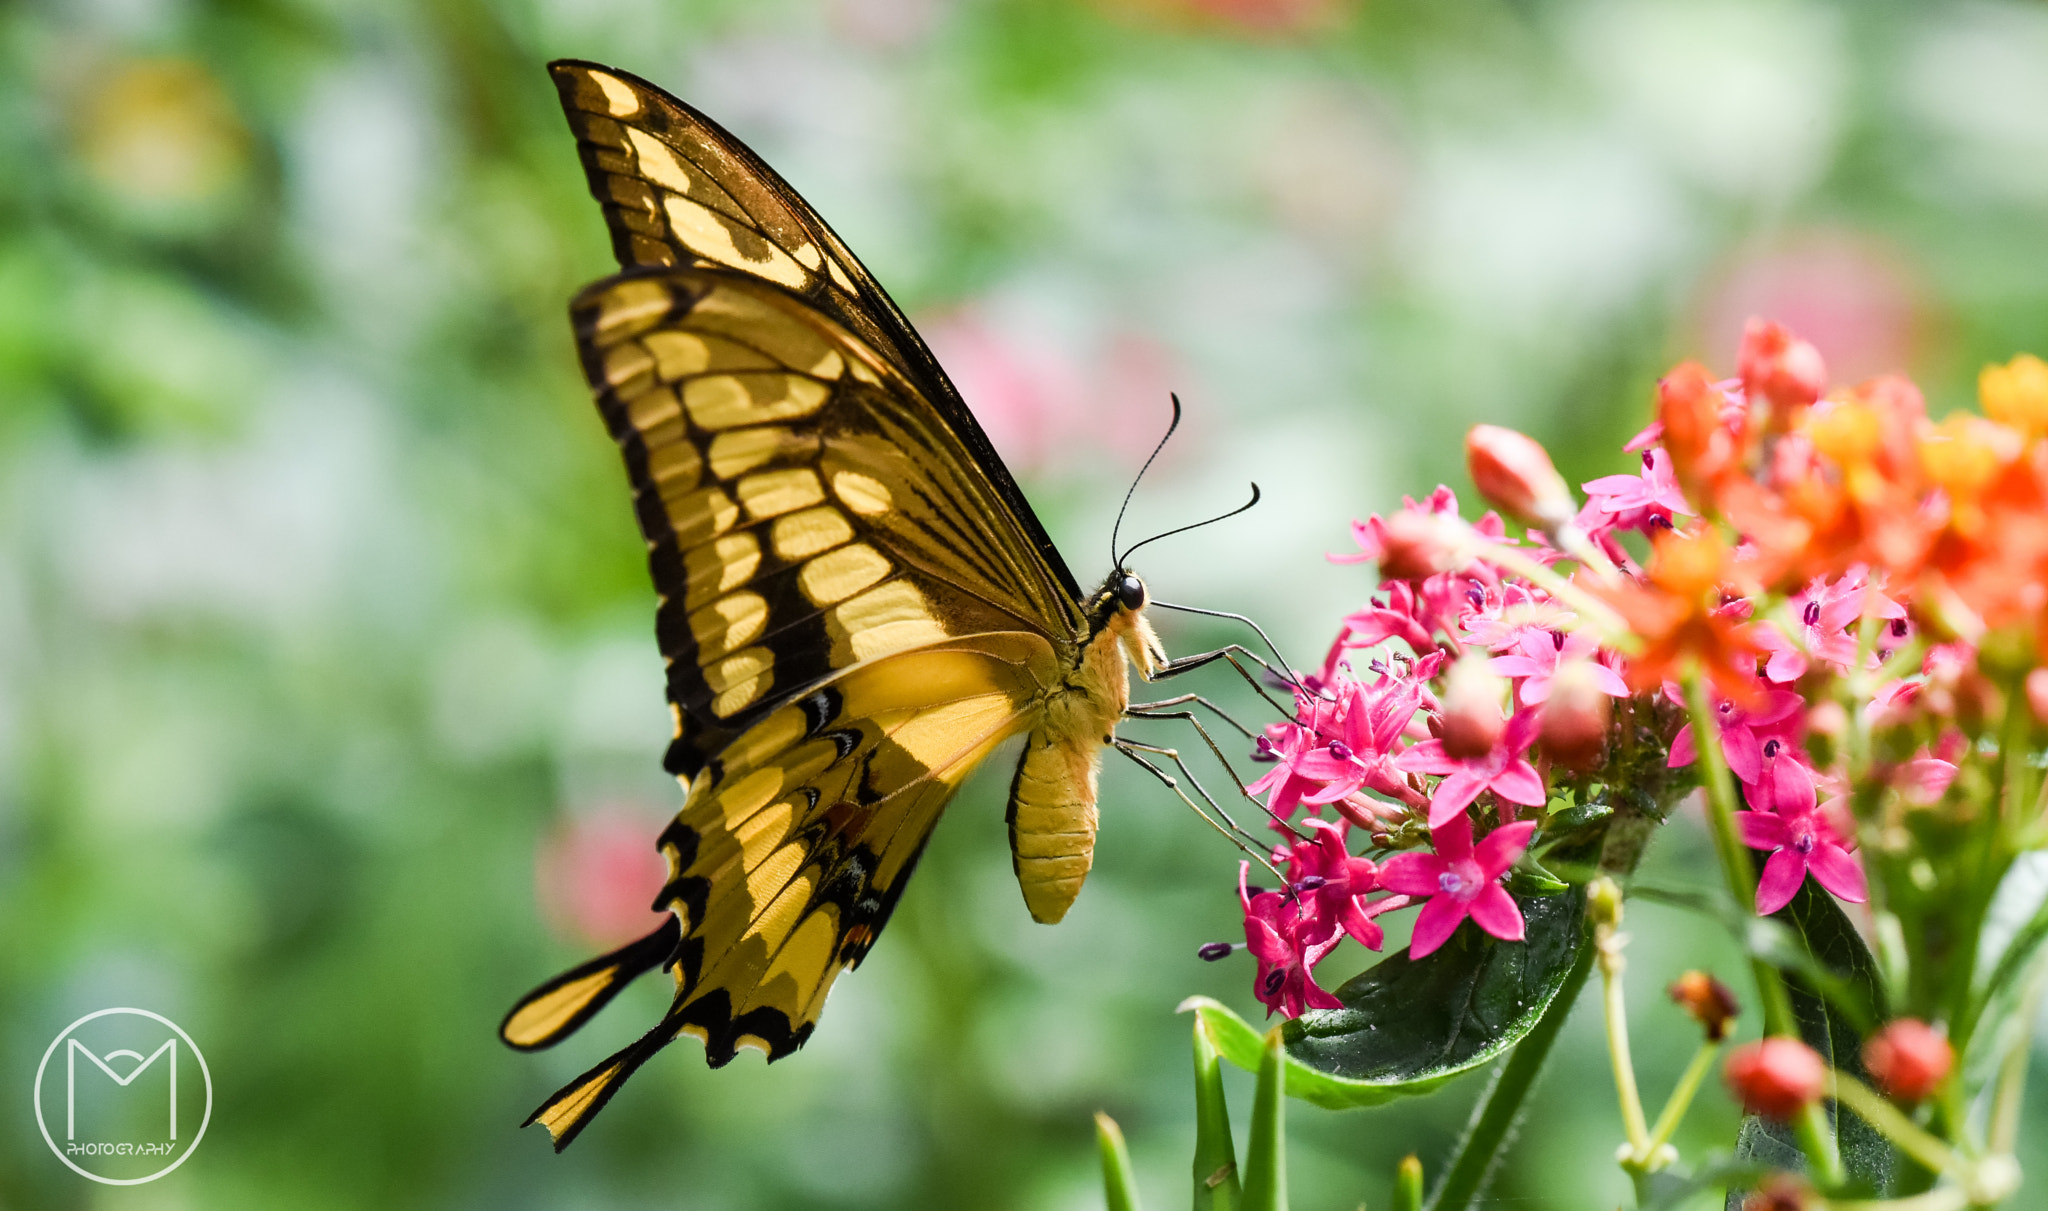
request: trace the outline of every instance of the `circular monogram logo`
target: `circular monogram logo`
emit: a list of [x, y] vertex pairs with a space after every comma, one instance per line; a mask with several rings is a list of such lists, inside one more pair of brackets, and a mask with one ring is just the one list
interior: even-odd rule
[[37, 1119], [45, 1140], [59, 1159], [80, 1175], [108, 1185], [136, 1185], [156, 1180], [180, 1166], [198, 1145], [210, 1120], [213, 1094], [207, 1063], [189, 1035], [168, 1019], [145, 1009], [111, 1008], [91, 1013], [70, 1024], [49, 1046], [36, 1073], [34, 1095]]

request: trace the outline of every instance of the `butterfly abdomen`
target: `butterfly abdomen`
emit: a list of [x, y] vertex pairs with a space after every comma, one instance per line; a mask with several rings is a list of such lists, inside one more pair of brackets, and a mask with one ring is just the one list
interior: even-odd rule
[[1150, 632], [1137, 612], [1117, 612], [1080, 647], [1065, 680], [1047, 695], [1041, 720], [1031, 733], [1013, 779], [1007, 814], [1015, 872], [1033, 920], [1048, 924], [1060, 921], [1074, 902], [1091, 867], [1098, 822], [1098, 777], [1102, 752], [1129, 701], [1128, 634]]

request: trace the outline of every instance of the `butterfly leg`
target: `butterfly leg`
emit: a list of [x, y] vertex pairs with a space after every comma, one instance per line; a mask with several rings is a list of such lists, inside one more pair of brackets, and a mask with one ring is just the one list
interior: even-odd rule
[[[1260, 841], [1235, 823], [1200, 785], [1174, 750], [1116, 738], [1113, 742], [1115, 748], [1150, 773], [1179, 797], [1207, 823], [1238, 848], [1286, 883], [1259, 848], [1247, 843]], [[1200, 796], [1231, 825], [1228, 829], [1216, 821], [1181, 788], [1179, 781], [1145, 757], [1143, 753], [1165, 756], [1175, 764]]]
[[1295, 713], [1293, 707], [1275, 700], [1268, 691], [1239, 661], [1240, 656], [1253, 662], [1270, 674], [1290, 685], [1298, 685], [1298, 680], [1291, 674], [1275, 668], [1261, 657], [1240, 645], [1232, 644], [1208, 652], [1193, 654], [1172, 660], [1154, 670], [1149, 680], [1158, 681], [1202, 668], [1219, 660], [1227, 661], [1244, 681], [1282, 715], [1290, 717]]
[[[1126, 708], [1125, 715], [1131, 717], [1148, 717], [1167, 708], [1191, 704], [1205, 707], [1226, 723], [1248, 738], [1255, 738], [1257, 734], [1238, 721], [1217, 704], [1200, 694], [1190, 693], [1152, 702], [1132, 704]], [[1168, 714], [1159, 717], [1173, 717]]]
[[[1298, 836], [1299, 832], [1283, 817], [1274, 812], [1245, 789], [1245, 783], [1237, 774], [1213, 737], [1194, 714], [1188, 711], [1145, 711], [1140, 708], [1132, 708], [1126, 712], [1127, 717], [1147, 719], [1175, 719], [1187, 721], [1228, 774], [1240, 794], [1272, 822]], [[1178, 763], [1180, 759], [1176, 752], [1172, 758]], [[1156, 750], [1170, 754], [1173, 750]], [[1146, 705], [1155, 706], [1168, 705], [1161, 703]]]

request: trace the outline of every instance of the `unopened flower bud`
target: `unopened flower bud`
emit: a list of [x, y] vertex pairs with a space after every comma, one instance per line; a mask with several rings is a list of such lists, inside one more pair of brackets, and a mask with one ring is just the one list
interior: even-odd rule
[[1910, 1017], [1893, 1020], [1867, 1041], [1863, 1051], [1864, 1066], [1877, 1084], [1889, 1097], [1902, 1102], [1916, 1102], [1928, 1096], [1947, 1076], [1953, 1064], [1953, 1050], [1943, 1035], [1925, 1023]]
[[1584, 772], [1596, 766], [1605, 748], [1611, 717], [1611, 703], [1608, 695], [1601, 687], [1588, 660], [1561, 661], [1552, 678], [1548, 696], [1540, 709], [1539, 740], [1543, 754], [1556, 764], [1575, 772]]
[[1724, 1078], [1733, 1095], [1751, 1112], [1785, 1122], [1803, 1108], [1818, 1101], [1825, 1089], [1826, 1067], [1817, 1052], [1795, 1039], [1773, 1036], [1744, 1045], [1731, 1052], [1724, 1068]]
[[1732, 991], [1724, 984], [1707, 973], [1695, 970], [1686, 972], [1669, 986], [1667, 995], [1701, 1025], [1709, 1042], [1720, 1042], [1728, 1036], [1733, 1021], [1739, 1013], [1739, 1005]]
[[1552, 530], [1573, 519], [1577, 508], [1569, 487], [1542, 446], [1530, 437], [1510, 429], [1484, 424], [1472, 427], [1466, 438], [1467, 467], [1479, 492], [1490, 504], [1517, 520]]
[[1815, 1206], [1811, 1189], [1798, 1179], [1786, 1174], [1773, 1174], [1764, 1178], [1755, 1190], [1746, 1197], [1742, 1205], [1742, 1211], [1806, 1211]]
[[1493, 751], [1501, 741], [1506, 723], [1501, 704], [1507, 688], [1507, 682], [1489, 667], [1485, 657], [1468, 656], [1455, 663], [1446, 675], [1446, 683], [1441, 699], [1441, 739], [1445, 753], [1453, 758], [1466, 759], [1481, 757]]
[[1980, 399], [1985, 415], [2030, 435], [2048, 430], [2048, 364], [2030, 354], [2021, 354], [2005, 365], [1986, 366], [1980, 373], [1979, 384]]
[[2048, 667], [2032, 669], [2027, 675], [2024, 683], [2026, 696], [2030, 709], [2037, 724], [2048, 726]]
[[1624, 897], [1619, 885], [1610, 877], [1602, 875], [1591, 882], [1587, 888], [1587, 916], [1597, 926], [1618, 927], [1622, 922]]
[[1746, 392], [1765, 396], [1783, 413], [1809, 405], [1819, 398], [1826, 385], [1825, 365], [1817, 349], [1776, 322], [1752, 316], [1745, 327], [1737, 363]]
[[1731, 466], [1736, 456], [1736, 439], [1723, 424], [1721, 416], [1725, 398], [1701, 365], [1686, 361], [1657, 383], [1658, 417], [1662, 425], [1665, 448], [1672, 458], [1673, 470], [1689, 500], [1711, 500], [1711, 493], [1703, 490]]
[[1408, 508], [1387, 517], [1383, 523], [1383, 546], [1380, 562], [1381, 577], [1388, 580], [1419, 580], [1458, 567], [1462, 561], [1461, 550], [1464, 525], [1459, 520]]

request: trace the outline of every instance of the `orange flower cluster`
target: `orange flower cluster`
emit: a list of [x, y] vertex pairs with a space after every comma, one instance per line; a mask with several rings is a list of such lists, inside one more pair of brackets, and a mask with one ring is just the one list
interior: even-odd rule
[[[1709, 533], [1661, 541], [1648, 578], [1668, 614], [1683, 606], [1685, 617], [1677, 624], [1638, 630], [1654, 647], [1676, 645], [1725, 658], [1741, 654], [1740, 627], [1705, 634], [1714, 603], [1699, 604], [1702, 578], [1737, 593], [1783, 592], [1860, 567], [1867, 569], [1935, 635], [1977, 642], [1989, 631], [2024, 627], [2048, 655], [2048, 363], [2027, 354], [1984, 371], [1979, 384], [1984, 415], [1961, 413], [1933, 422], [1917, 387], [1894, 375], [1828, 393], [1818, 352], [1774, 323], [1753, 319], [1745, 336], [1739, 380], [1716, 382], [1696, 362], [1679, 365], [1658, 384], [1662, 444], [1688, 499], [1740, 535], [1740, 545], [1726, 554]], [[1645, 610], [1617, 603], [1635, 624]]]

